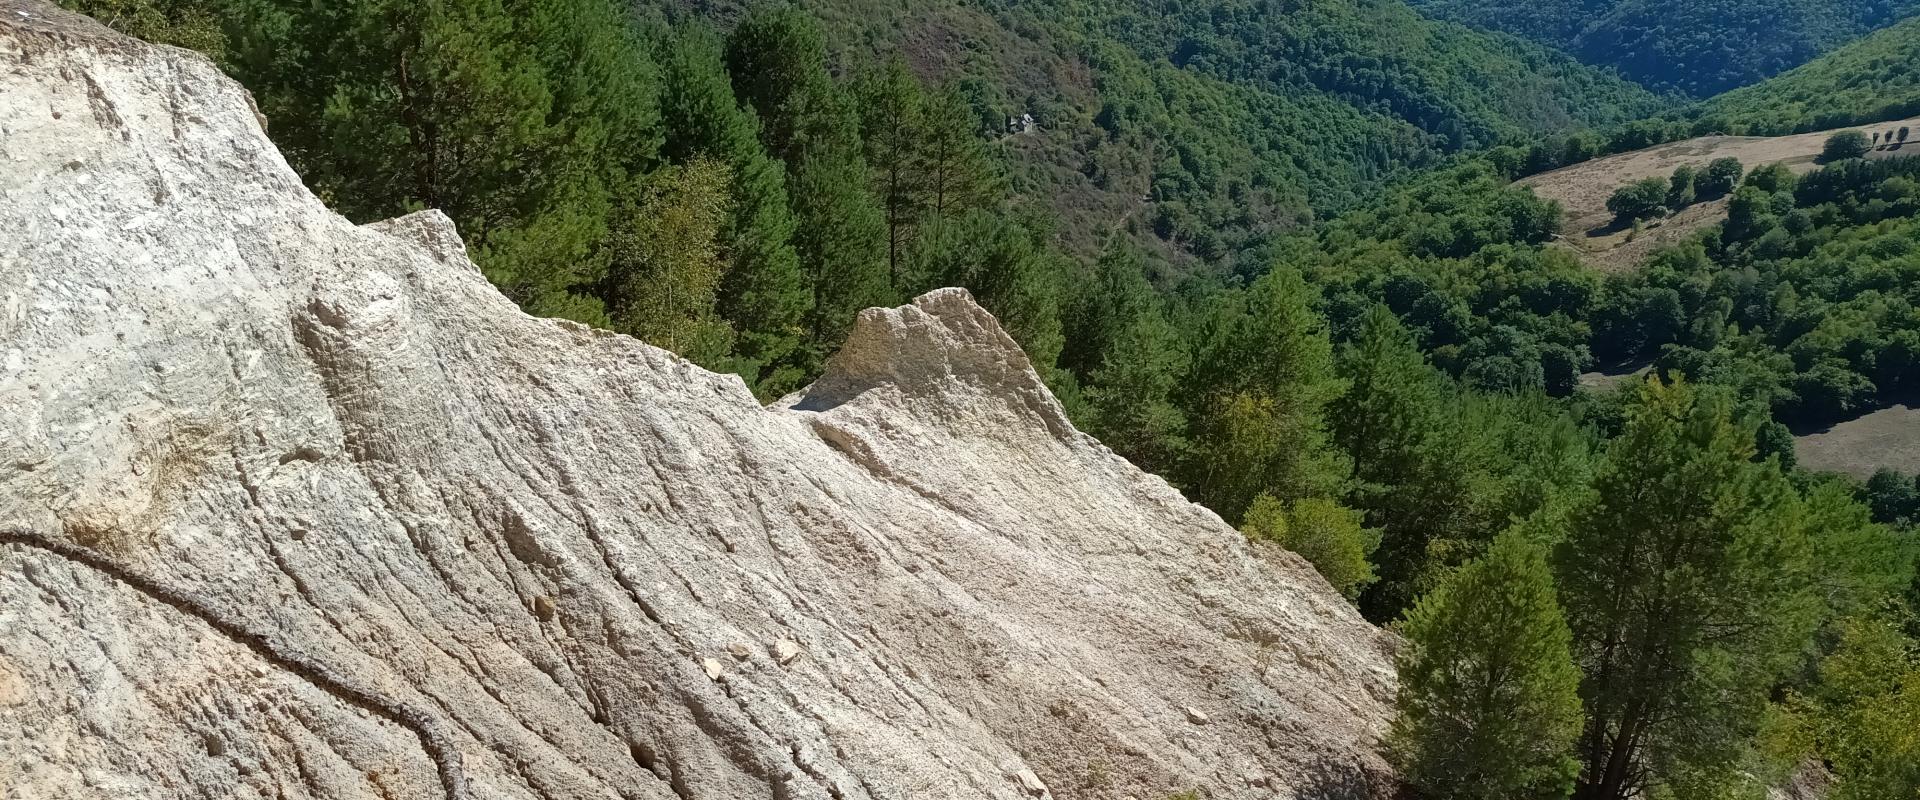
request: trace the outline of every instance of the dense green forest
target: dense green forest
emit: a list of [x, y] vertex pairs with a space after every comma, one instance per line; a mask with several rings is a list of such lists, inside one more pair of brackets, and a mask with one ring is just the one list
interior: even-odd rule
[[1704, 105], [1705, 116], [1722, 126], [1738, 128], [1762, 136], [1833, 128], [1920, 115], [1920, 19], [1912, 19], [1867, 36], [1810, 63], [1758, 85], [1729, 92]]
[[1507, 0], [1415, 0], [1414, 4], [1428, 14], [1485, 30], [1503, 31], [1559, 49], [1593, 65], [1615, 68], [1620, 74], [1653, 90], [1703, 98], [1769, 78], [1920, 10], [1920, 5], [1908, 0], [1576, 0], [1556, 0], [1544, 3]]
[[[1481, 34], [1424, 19], [1397, 0], [1167, 3], [1010, 2], [819, 0], [804, 5], [825, 19], [836, 62], [847, 68], [898, 54], [922, 77], [956, 86], [969, 99], [1009, 166], [1015, 191], [1042, 201], [1058, 218], [1063, 242], [1076, 256], [1095, 257], [1116, 229], [1175, 268], [1248, 259], [1267, 235], [1369, 198], [1380, 186], [1462, 149], [1635, 120], [1665, 106], [1644, 90], [1532, 44]], [[743, 13], [742, 2], [664, 3], [669, 15], [732, 19]], [[1037, 127], [1025, 134], [1007, 135], [1006, 120], [1031, 113]]]
[[[1802, 178], [1776, 167], [1678, 174], [1625, 214], [1635, 218], [1730, 194], [1727, 222], [1623, 275], [1600, 276], [1551, 243], [1561, 210], [1510, 182], [1528, 170], [1655, 141], [1683, 122], [1639, 121], [1602, 134], [1574, 131], [1658, 110], [1647, 94], [1521, 43], [1426, 21], [1396, 3], [1016, 4], [632, 9], [604, 0], [378, 0], [341, 6], [284, 0], [69, 0], [138, 35], [202, 49], [252, 90], [276, 142], [320, 198], [362, 222], [430, 206], [448, 211], [486, 275], [525, 308], [640, 336], [775, 396], [810, 380], [863, 306], [893, 304], [933, 286], [966, 285], [1026, 348], [1077, 424], [1245, 531], [1302, 553], [1369, 618], [1403, 632], [1401, 715], [1386, 744], [1418, 796], [1441, 798], [1752, 798], [1812, 758], [1838, 776], [1837, 798], [1877, 800], [1920, 793], [1920, 677], [1915, 480], [1890, 473], [1862, 485], [1796, 468], [1788, 426], [1827, 423], [1910, 392], [1920, 348], [1920, 160], [1842, 158]], [[1609, 392], [1581, 388], [1579, 373], [1601, 363], [1652, 364], [1654, 376]], [[1135, 199], [1113, 209], [1069, 199], [1082, 186]]]

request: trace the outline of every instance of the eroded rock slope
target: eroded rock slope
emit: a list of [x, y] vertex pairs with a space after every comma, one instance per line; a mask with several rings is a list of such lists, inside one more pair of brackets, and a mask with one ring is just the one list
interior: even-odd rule
[[1388, 636], [1367, 625], [1297, 556], [1252, 547], [1214, 516], [1073, 429], [1015, 344], [962, 290], [939, 290], [897, 310], [869, 310], [823, 380], [770, 409], [739, 384], [632, 339], [522, 314], [476, 271], [447, 220], [435, 211], [358, 227], [324, 209], [271, 146], [245, 93], [197, 55], [129, 40], [35, 2], [0, 0], [0, 528], [0, 692], [0, 793], [11, 798], [1139, 798], [1203, 787], [1210, 797], [1365, 797], [1385, 794], [1376, 746], [1392, 689]]

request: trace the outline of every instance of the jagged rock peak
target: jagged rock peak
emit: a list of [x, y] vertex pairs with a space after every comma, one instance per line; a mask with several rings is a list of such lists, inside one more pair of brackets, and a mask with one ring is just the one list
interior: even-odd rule
[[272, 146], [245, 92], [193, 53], [139, 43], [37, 2], [0, 0], [0, 528], [0, 730], [0, 782], [9, 797], [566, 798], [1157, 798], [1198, 787], [1214, 798], [1384, 796], [1387, 773], [1375, 747], [1390, 712], [1392, 638], [1368, 625], [1297, 556], [1252, 545], [1213, 515], [1072, 429], [1009, 337], [961, 291], [935, 292], [902, 309], [868, 311], [825, 379], [781, 405], [764, 409], [739, 383], [629, 338], [521, 313], [474, 269], [447, 218], [433, 211], [357, 227], [316, 201]]

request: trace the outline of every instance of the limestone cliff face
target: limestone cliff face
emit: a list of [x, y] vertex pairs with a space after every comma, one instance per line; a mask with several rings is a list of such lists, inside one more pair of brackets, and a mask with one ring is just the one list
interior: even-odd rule
[[1015, 344], [962, 290], [936, 291], [896, 310], [869, 310], [818, 385], [765, 409], [741, 385], [630, 338], [522, 314], [474, 269], [446, 218], [434, 212], [356, 227], [311, 197], [268, 140], [244, 91], [195, 54], [131, 41], [35, 2], [0, 0], [0, 529], [0, 745], [0, 794], [10, 798], [1159, 798], [1198, 787], [1214, 798], [1384, 796], [1385, 768], [1376, 751], [1393, 688], [1390, 637], [1366, 624], [1297, 556], [1251, 546], [1216, 517], [1072, 428]]

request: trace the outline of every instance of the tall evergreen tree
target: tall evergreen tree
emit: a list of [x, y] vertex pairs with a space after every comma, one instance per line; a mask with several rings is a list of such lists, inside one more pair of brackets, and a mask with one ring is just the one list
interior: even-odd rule
[[1552, 577], [1542, 548], [1515, 532], [1499, 537], [1484, 556], [1458, 570], [1412, 610], [1402, 630], [1409, 644], [1398, 657], [1401, 686], [1397, 701], [1399, 713], [1388, 739], [1390, 752], [1406, 779], [1433, 800], [1557, 800], [1566, 796], [1578, 768], [1571, 749], [1581, 723], [1579, 676], [1569, 652], [1570, 634], [1555, 597]]
[[840, 342], [861, 308], [891, 304], [897, 298], [888, 269], [886, 216], [868, 188], [870, 172], [861, 148], [859, 115], [826, 70], [825, 38], [815, 18], [791, 5], [758, 8], [743, 19], [728, 38], [725, 57], [736, 95], [755, 110], [762, 124], [762, 140], [770, 153], [786, 162], [797, 224], [794, 243], [814, 294], [808, 320], [810, 347], [806, 364], [816, 364]]
[[795, 243], [803, 264], [810, 271], [814, 300], [810, 325], [815, 359], [821, 359], [841, 342], [861, 308], [894, 304], [896, 297], [889, 279], [886, 257], [886, 227], [883, 210], [867, 190], [868, 167], [860, 153], [856, 121], [843, 96], [830, 86], [824, 86], [820, 97], [813, 99], [790, 164], [794, 185], [794, 204], [799, 223]]
[[1348, 495], [1352, 504], [1365, 513], [1368, 524], [1381, 530], [1384, 542], [1375, 556], [1382, 579], [1370, 588], [1362, 606], [1373, 620], [1391, 620], [1411, 604], [1427, 561], [1429, 540], [1446, 535], [1462, 505], [1472, 500], [1460, 458], [1462, 441], [1451, 435], [1445, 405], [1448, 389], [1444, 376], [1428, 364], [1412, 334], [1386, 306], [1374, 306], [1362, 317], [1355, 339], [1341, 348], [1337, 363], [1339, 376], [1348, 382], [1344, 393], [1330, 403], [1327, 415], [1333, 442], [1353, 460]]
[[823, 112], [815, 106], [831, 93], [831, 79], [826, 69], [825, 35], [812, 15], [792, 5], [761, 6], [748, 13], [727, 37], [725, 62], [737, 96], [755, 111], [762, 124], [762, 137], [769, 151], [792, 166], [801, 133], [809, 117]]
[[1736, 423], [1725, 394], [1650, 380], [1629, 406], [1625, 430], [1610, 444], [1588, 499], [1572, 511], [1567, 535], [1556, 551], [1555, 563], [1583, 677], [1582, 692], [1589, 718], [1579, 746], [1583, 769], [1576, 796], [1584, 800], [1624, 800], [1657, 785], [1714, 779], [1731, 774], [1741, 745], [1757, 726], [1771, 684], [1791, 661], [1815, 620], [1817, 604], [1808, 586], [1809, 541], [1797, 499], [1779, 469], [1753, 460], [1754, 429]]
[[1117, 452], [1147, 470], [1164, 472], [1176, 464], [1185, 447], [1186, 417], [1172, 399], [1190, 362], [1177, 332], [1168, 320], [1164, 306], [1147, 282], [1139, 254], [1116, 246], [1100, 257], [1090, 286], [1074, 306], [1063, 364], [1086, 376], [1085, 396], [1088, 430]]
[[989, 310], [1021, 345], [1044, 376], [1056, 369], [1064, 338], [1060, 311], [1061, 277], [1068, 266], [1063, 256], [1048, 247], [1045, 228], [1037, 221], [1019, 219], [984, 211], [975, 211], [950, 219], [933, 219], [916, 242], [908, 261], [909, 295], [944, 286], [967, 286], [982, 305]]
[[797, 226], [788, 197], [785, 167], [771, 158], [759, 140], [758, 123], [752, 111], [739, 105], [725, 72], [720, 39], [703, 26], [689, 24], [676, 31], [663, 57], [661, 112], [666, 135], [662, 154], [680, 164], [703, 155], [724, 162], [730, 169], [731, 210], [724, 235], [729, 268], [720, 285], [716, 311], [738, 330], [737, 350], [749, 379], [771, 395], [792, 388], [800, 377], [789, 363], [806, 340], [806, 317], [813, 302], [806, 277], [792, 242]]
[[1312, 307], [1313, 292], [1293, 270], [1276, 270], [1253, 283], [1237, 304], [1223, 304], [1209, 336], [1199, 346], [1191, 395], [1197, 399], [1195, 438], [1199, 441], [1185, 470], [1187, 484], [1197, 498], [1229, 520], [1237, 520], [1256, 496], [1265, 492], [1285, 501], [1334, 495], [1347, 469], [1342, 457], [1329, 443], [1324, 415], [1325, 405], [1340, 394], [1343, 386], [1333, 372], [1331, 346], [1323, 318]]
[[916, 228], [926, 213], [923, 138], [926, 131], [925, 97], [917, 80], [898, 57], [876, 71], [862, 77], [854, 86], [853, 95], [860, 117], [864, 153], [874, 173], [875, 192], [882, 206], [887, 228], [887, 259], [891, 283], [897, 291], [905, 287], [902, 269]]
[[961, 95], [950, 86], [929, 95], [923, 120], [925, 130], [922, 136], [923, 188], [927, 209], [934, 217], [948, 217], [974, 209], [990, 207], [1001, 193], [1000, 180], [994, 169], [985, 145], [977, 133], [978, 126], [975, 115]]
[[576, 293], [595, 271], [595, 247], [606, 234], [615, 198], [630, 176], [651, 168], [658, 142], [653, 70], [625, 15], [608, 0], [380, 0], [351, 4], [316, 4], [280, 0], [230, 0], [229, 68], [247, 85], [274, 126], [283, 152], [324, 200], [354, 219], [377, 219], [425, 206], [443, 209], [457, 223], [482, 269], [512, 297], [533, 311], [597, 318], [596, 300]]

